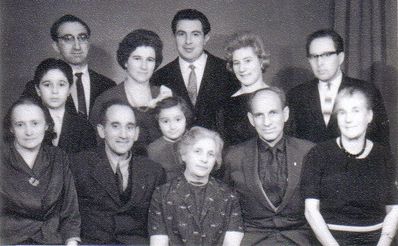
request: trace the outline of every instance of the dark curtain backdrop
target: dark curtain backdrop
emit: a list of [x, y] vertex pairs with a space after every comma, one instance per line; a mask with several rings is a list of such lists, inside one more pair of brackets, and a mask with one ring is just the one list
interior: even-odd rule
[[[345, 41], [345, 55], [344, 71], [351, 76], [371, 81], [377, 85], [384, 97], [390, 121], [392, 146], [395, 153], [398, 153], [398, 141], [396, 136], [398, 136], [398, 105], [397, 101], [398, 91], [397, 52], [397, 18], [396, 14], [397, 6], [397, 1], [381, 0], [354, 0], [350, 1], [342, 0], [335, 0], [333, 4], [333, 26], [335, 30], [341, 34]], [[390, 13], [395, 10], [395, 16]]]
[[224, 57], [223, 47], [226, 37], [239, 30], [251, 30], [257, 33], [264, 39], [265, 45], [271, 55], [271, 65], [265, 74], [266, 81], [287, 90], [312, 78], [309, 64], [305, 56], [305, 40], [307, 35], [320, 28], [336, 28], [344, 37], [347, 43], [345, 70], [347, 75], [373, 81], [382, 92], [390, 117], [394, 153], [398, 153], [398, 137], [397, 76], [398, 63], [397, 34], [397, 0], [213, 0], [114, 0], [110, 1], [96, 0], [69, 0], [65, 1], [43, 0], [0, 0], [0, 48], [1, 108], [4, 112], [20, 94], [26, 82], [32, 78], [35, 67], [44, 59], [50, 57], [57, 57], [51, 46], [49, 31], [50, 27], [55, 20], [64, 14], [69, 13], [77, 15], [88, 23], [92, 31], [91, 48], [89, 58], [90, 67], [120, 83], [124, 76], [124, 72], [117, 64], [115, 54], [119, 42], [129, 32], [138, 28], [146, 28], [157, 32], [164, 43], [164, 60], [162, 66], [176, 57], [176, 51], [174, 41], [170, 28], [170, 23], [173, 16], [180, 8], [196, 8], [207, 15], [212, 25], [211, 37], [206, 49], [218, 56]]

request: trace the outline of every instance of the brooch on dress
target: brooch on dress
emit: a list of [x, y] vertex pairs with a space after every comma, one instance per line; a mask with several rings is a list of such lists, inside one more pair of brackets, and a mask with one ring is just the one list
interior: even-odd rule
[[28, 180], [31, 185], [37, 187], [39, 184], [39, 180], [35, 179], [37, 178], [32, 177]]

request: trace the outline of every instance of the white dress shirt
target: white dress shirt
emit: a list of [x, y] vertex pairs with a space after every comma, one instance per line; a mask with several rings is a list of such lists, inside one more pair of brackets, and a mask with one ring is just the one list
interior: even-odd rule
[[71, 87], [71, 95], [76, 109], [78, 109], [78, 105], [77, 90], [76, 83], [77, 77], [74, 75], [77, 73], [83, 73], [82, 76], [82, 82], [85, 96], [87, 115], [89, 114], [90, 102], [90, 95], [91, 91], [90, 84], [90, 78], [88, 70], [88, 65], [87, 65], [81, 70], [77, 70], [73, 69], [73, 76], [74, 82]]
[[[336, 78], [332, 80], [328, 83], [327, 82], [319, 81], [318, 85], [318, 89], [320, 97], [321, 108], [322, 112], [327, 111], [331, 111], [328, 107], [325, 102], [325, 98], [330, 97], [328, 98], [332, 98], [331, 105], [334, 105], [337, 94], [342, 81], [342, 73], [340, 73]], [[330, 116], [325, 119], [326, 126], [329, 122]], [[330, 89], [328, 89], [328, 85], [330, 82]]]
[[117, 160], [113, 155], [109, 153], [107, 148], [105, 148], [105, 151], [110, 164], [114, 174], [116, 174], [116, 170], [118, 163], [122, 174], [123, 180], [123, 190], [125, 190], [127, 188], [129, 176], [129, 164], [131, 160], [132, 156], [131, 152], [129, 153], [127, 158], [123, 160]]
[[199, 92], [200, 87], [202, 79], [204, 74], [204, 70], [206, 65], [207, 59], [207, 54], [203, 52], [201, 56], [196, 60], [192, 63], [190, 63], [179, 57], [179, 64], [182, 74], [183, 79], [186, 87], [188, 86], [189, 78], [189, 76], [191, 72], [192, 71], [190, 67], [189, 67], [191, 64], [195, 66], [194, 70], [196, 75], [197, 81], [197, 92]]
[[61, 108], [63, 109], [56, 109], [58, 110], [50, 109], [49, 108], [49, 112], [54, 122], [54, 130], [56, 133], [56, 138], [53, 139], [52, 142], [54, 146], [58, 146], [59, 140], [61, 134], [62, 128], [62, 124], [64, 116], [65, 111], [65, 107]]

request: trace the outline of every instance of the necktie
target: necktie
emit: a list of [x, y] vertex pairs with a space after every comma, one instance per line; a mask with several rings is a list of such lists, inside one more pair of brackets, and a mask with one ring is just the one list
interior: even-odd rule
[[78, 111], [87, 117], [87, 113], [86, 102], [83, 85], [82, 82], [82, 74], [84, 73], [75, 73], [76, 78], [77, 76], [76, 85], [77, 90], [78, 106]]
[[115, 173], [117, 185], [120, 193], [121, 195], [124, 191], [123, 184], [123, 177], [121, 172], [119, 162], [116, 167], [116, 173]]
[[281, 195], [282, 191], [281, 186], [280, 186], [282, 181], [278, 179], [279, 175], [279, 165], [277, 157], [277, 148], [271, 148], [270, 150], [269, 148], [270, 156], [269, 166], [270, 174], [270, 181], [268, 189], [270, 191], [268, 194], [271, 201], [275, 206], [279, 206], [281, 202], [281, 197], [284, 195]]
[[331, 89], [331, 85], [330, 82], [328, 82], [325, 94], [324, 103], [323, 114], [324, 120], [326, 125], [328, 125], [333, 109], [333, 97]]
[[193, 105], [195, 105], [197, 97], [197, 80], [195, 70], [194, 71], [195, 67], [192, 63], [189, 67], [191, 70], [190, 75], [189, 73], [188, 87], [187, 85], [188, 94]]

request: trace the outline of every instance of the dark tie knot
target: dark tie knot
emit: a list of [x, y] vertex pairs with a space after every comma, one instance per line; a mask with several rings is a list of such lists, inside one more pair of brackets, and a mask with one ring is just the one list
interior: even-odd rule
[[192, 70], [196, 69], [195, 68], [195, 65], [191, 64], [190, 66], [189, 64], [189, 68]]
[[75, 75], [79, 80], [81, 78], [83, 73], [79, 72], [80, 73], [75, 73]]

